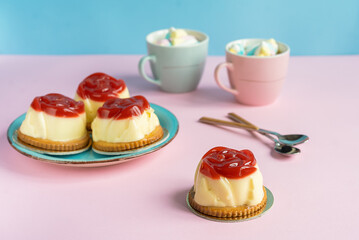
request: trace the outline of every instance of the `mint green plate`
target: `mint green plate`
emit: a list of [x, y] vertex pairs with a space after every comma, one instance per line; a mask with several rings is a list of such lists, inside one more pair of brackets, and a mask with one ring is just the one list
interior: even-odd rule
[[177, 134], [179, 127], [178, 121], [174, 114], [161, 106], [151, 103], [151, 105], [159, 119], [161, 125], [164, 129], [164, 137], [160, 140], [150, 145], [137, 149], [116, 155], [106, 155], [94, 152], [91, 147], [82, 152], [76, 152], [74, 153], [70, 152], [65, 155], [54, 155], [50, 153], [35, 151], [32, 148], [22, 144], [18, 141], [16, 131], [20, 126], [26, 115], [25, 113], [13, 121], [8, 128], [7, 137], [10, 144], [13, 148], [22, 154], [31, 158], [45, 162], [50, 163], [69, 166], [89, 167], [93, 167], [111, 165], [129, 161], [156, 151], [164, 147], [172, 141]]

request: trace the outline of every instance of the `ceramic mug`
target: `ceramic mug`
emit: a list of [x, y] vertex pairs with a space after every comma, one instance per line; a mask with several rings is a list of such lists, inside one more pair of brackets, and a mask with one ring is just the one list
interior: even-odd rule
[[[141, 58], [138, 66], [140, 75], [149, 82], [157, 85], [164, 91], [174, 93], [180, 93], [192, 91], [196, 89], [202, 76], [203, 71], [208, 50], [208, 45], [209, 39], [207, 35], [197, 31], [185, 29], [188, 34], [196, 37], [199, 42], [192, 45], [184, 46], [163, 46], [156, 44], [158, 39], [163, 39], [169, 31], [167, 30], [161, 30], [151, 33], [146, 37], [147, 45], [148, 55]], [[154, 79], [150, 78], [145, 72], [144, 67], [146, 61], [150, 61], [150, 64]]]
[[[233, 44], [238, 43], [246, 45], [259, 43], [266, 39], [242, 39], [231, 42], [226, 45], [226, 62], [217, 65], [214, 74], [215, 80], [219, 87], [235, 96], [237, 101], [243, 104], [257, 106], [270, 104], [275, 101], [280, 94], [287, 72], [290, 49], [285, 43], [278, 42], [278, 55], [262, 57], [256, 56], [237, 55], [229, 51], [229, 49]], [[219, 74], [220, 70], [226, 66], [231, 89], [225, 86], [220, 79]]]

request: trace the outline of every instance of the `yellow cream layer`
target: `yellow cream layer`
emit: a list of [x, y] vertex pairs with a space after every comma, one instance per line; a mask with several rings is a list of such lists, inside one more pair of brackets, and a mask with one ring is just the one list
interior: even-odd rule
[[[87, 123], [91, 123], [94, 119], [96, 116], [98, 108], [101, 107], [104, 103], [104, 101], [95, 101], [88, 98], [86, 99], [81, 98], [76, 92], [76, 94], [74, 100], [84, 102], [85, 106], [86, 115], [87, 119]], [[118, 98], [129, 98], [130, 96], [127, 86], [122, 92], [118, 94]]]
[[232, 207], [244, 205], [252, 206], [260, 203], [264, 197], [263, 186], [263, 180], [262, 175], [257, 165], [255, 166], [258, 169], [250, 175], [243, 178], [237, 179], [228, 179], [224, 177], [220, 177], [220, 179], [213, 179], [204, 175], [200, 172], [198, 167], [197, 172], [195, 178], [195, 183], [194, 187], [195, 193], [194, 200], [199, 204], [203, 206], [224, 207]]
[[91, 126], [92, 130], [92, 136], [94, 141], [119, 142], [130, 142], [139, 140], [144, 138], [148, 134], [152, 132], [160, 123], [158, 118], [151, 107], [150, 109], [145, 110], [141, 116], [131, 117], [127, 119], [122, 119], [118, 120], [112, 119], [105, 119], [97, 117], [93, 121]]
[[41, 111], [42, 112], [37, 111], [30, 107], [26, 115], [25, 120], [21, 123], [20, 131], [24, 134], [31, 137], [45, 139], [55, 141], [69, 141], [79, 139], [83, 137], [87, 134], [86, 125], [86, 116], [85, 112], [77, 117], [59, 117], [53, 116]]

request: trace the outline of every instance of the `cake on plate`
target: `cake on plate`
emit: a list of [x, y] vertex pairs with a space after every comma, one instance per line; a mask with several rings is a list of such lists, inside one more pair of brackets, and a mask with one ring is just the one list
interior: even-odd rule
[[226, 218], [243, 217], [252, 215], [263, 210], [266, 204], [267, 198], [266, 191], [263, 185], [263, 179], [255, 158], [253, 154], [250, 150], [237, 150], [224, 147], [215, 147], [208, 151], [202, 158], [196, 170], [194, 185], [189, 194], [189, 202], [192, 207], [199, 212], [211, 216], [221, 218]]
[[153, 109], [144, 96], [135, 96], [123, 99], [117, 98], [113, 98], [106, 101], [97, 111], [97, 115], [91, 125], [93, 141], [93, 149], [108, 152], [116, 152], [138, 148], [152, 143], [163, 137], [163, 131], [158, 118]]
[[76, 92], [75, 96], [75, 100], [84, 102], [87, 119], [87, 126], [90, 130], [91, 123], [95, 117], [98, 109], [100, 107], [109, 99], [114, 98], [128, 98], [130, 95], [127, 87], [125, 83], [122, 79], [117, 79], [107, 74], [98, 72], [90, 75], [83, 80], [79, 85]]
[[25, 143], [42, 149], [60, 151], [71, 151], [81, 149], [87, 146], [90, 138], [86, 128], [86, 115], [83, 103], [72, 99], [57, 93], [52, 93], [44, 96], [35, 97], [28, 110], [25, 118], [17, 132], [18, 135], [18, 139]]

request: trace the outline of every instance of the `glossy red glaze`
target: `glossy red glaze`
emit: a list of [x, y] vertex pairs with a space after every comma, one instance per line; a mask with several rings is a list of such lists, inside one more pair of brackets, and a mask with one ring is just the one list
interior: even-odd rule
[[56, 93], [52, 93], [44, 96], [36, 97], [31, 104], [32, 108], [37, 111], [41, 111], [45, 112], [50, 115], [58, 117], [76, 117], [80, 114], [84, 113], [85, 109], [84, 108], [84, 103], [79, 101], [79, 102], [76, 101], [68, 97]]
[[254, 166], [256, 165], [256, 160], [253, 154], [250, 150], [242, 150], [240, 151], [224, 147], [215, 147], [210, 150], [203, 156], [202, 161], [200, 168], [200, 172], [205, 175], [214, 179], [218, 179], [222, 176], [231, 179], [237, 179], [245, 177], [253, 173], [257, 170]]
[[134, 97], [122, 99], [118, 98], [113, 98], [106, 101], [103, 106], [98, 109], [97, 116], [101, 118], [113, 118], [117, 120], [129, 118], [135, 116], [140, 116], [146, 109], [150, 108], [150, 105], [146, 99], [142, 96], [134, 96]]
[[126, 85], [124, 81], [120, 79], [116, 79], [104, 73], [94, 73], [84, 79], [79, 85], [77, 91], [77, 95], [84, 99], [91, 99], [95, 101], [105, 102], [107, 100], [113, 98], [117, 98], [119, 93], [126, 89]]

